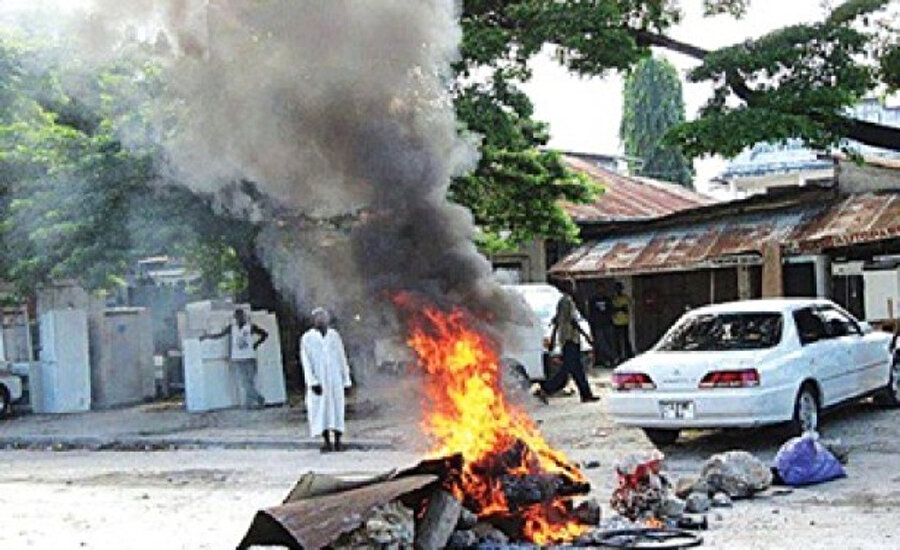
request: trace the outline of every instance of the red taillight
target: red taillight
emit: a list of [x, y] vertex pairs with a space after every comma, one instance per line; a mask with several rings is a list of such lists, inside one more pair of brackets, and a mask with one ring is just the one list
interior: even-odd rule
[[656, 386], [648, 375], [641, 373], [613, 373], [612, 378], [612, 384], [614, 389], [618, 391], [625, 391], [639, 389], [651, 390], [656, 388]]
[[699, 388], [709, 389], [710, 388], [731, 388], [752, 387], [760, 385], [760, 377], [759, 372], [755, 369], [743, 369], [745, 370], [715, 371], [707, 373], [700, 382]]

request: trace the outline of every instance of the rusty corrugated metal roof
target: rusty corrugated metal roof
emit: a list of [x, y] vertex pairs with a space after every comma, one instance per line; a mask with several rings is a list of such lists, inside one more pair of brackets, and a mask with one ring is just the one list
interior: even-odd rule
[[773, 239], [778, 241], [786, 251], [796, 253], [814, 252], [861, 242], [869, 242], [900, 237], [900, 195], [868, 193], [841, 197], [827, 204], [805, 204], [784, 210], [736, 215], [711, 221], [696, 221], [672, 224], [616, 234], [584, 244], [551, 268], [552, 276], [583, 278], [695, 269], [731, 263], [757, 263], [764, 243]]
[[678, 211], [712, 203], [712, 199], [679, 185], [645, 178], [626, 176], [596, 165], [588, 161], [571, 156], [563, 155], [562, 160], [569, 169], [582, 173], [604, 187], [605, 191], [591, 204], [564, 204], [565, 211], [577, 222], [584, 223], [646, 219], [668, 215]]
[[900, 194], [894, 193], [877, 194], [873, 193], [848, 195], [805, 227], [789, 246], [802, 251], [827, 249], [900, 237]]

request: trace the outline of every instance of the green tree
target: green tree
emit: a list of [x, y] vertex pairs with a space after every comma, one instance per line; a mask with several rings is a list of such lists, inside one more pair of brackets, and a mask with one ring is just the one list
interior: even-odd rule
[[[466, 26], [468, 48], [484, 58], [501, 58], [506, 64], [523, 65], [546, 45], [553, 46], [557, 60], [576, 74], [596, 76], [612, 71], [627, 71], [641, 59], [651, 55], [651, 47], [663, 48], [695, 58], [700, 65], [690, 74], [691, 81], [712, 83], [716, 90], [696, 120], [674, 128], [668, 137], [690, 156], [713, 153], [730, 156], [758, 142], [795, 137], [818, 149], [839, 146], [849, 139], [873, 146], [900, 151], [900, 129], [858, 120], [849, 115], [847, 110], [867, 94], [894, 91], [900, 87], [900, 23], [896, 3], [889, 0], [848, 0], [830, 11], [823, 21], [785, 27], [756, 39], [713, 51], [669, 37], [666, 32], [682, 18], [678, 1], [648, 0], [517, 0], [506, 2], [464, 1], [464, 18], [473, 18], [477, 32]], [[743, 14], [750, 0], [703, 0], [707, 13]]]
[[[185, 256], [200, 270], [205, 291], [232, 290], [243, 282], [235, 243], [252, 250], [252, 226], [216, 215], [207, 198], [191, 195], [186, 189], [166, 184], [158, 165], [161, 156], [152, 140], [141, 140], [138, 134], [149, 131], [145, 106], [135, 99], [158, 93], [158, 69], [137, 49], [95, 75], [85, 74], [75, 60], [63, 57], [61, 52], [9, 34], [0, 36], [0, 237], [0, 278], [14, 282], [24, 292], [49, 279], [74, 278], [91, 288], [108, 288], [124, 283], [123, 277], [137, 258], [165, 253]], [[82, 77], [78, 102], [64, 90], [61, 77], [67, 70]], [[133, 138], [128, 148], [121, 145], [121, 136], [127, 133]]]
[[625, 80], [623, 91], [623, 115], [620, 128], [620, 135], [627, 155], [641, 159], [636, 170], [647, 177], [675, 182], [691, 188], [694, 171], [690, 160], [686, 158], [679, 148], [663, 142], [668, 131], [685, 122], [685, 110], [681, 82], [674, 66], [666, 60], [648, 57], [641, 60]]
[[455, 66], [457, 78], [452, 87], [457, 116], [463, 131], [477, 134], [480, 138], [480, 160], [474, 172], [452, 181], [450, 199], [470, 209], [481, 232], [479, 245], [488, 252], [513, 248], [536, 237], [552, 238], [570, 242], [576, 241], [578, 229], [560, 205], [560, 201], [583, 202], [591, 200], [600, 190], [587, 179], [566, 169], [557, 153], [545, 149], [549, 139], [549, 127], [533, 118], [533, 105], [519, 85], [531, 77], [527, 62], [533, 51], [520, 48], [515, 39], [515, 32], [495, 24], [495, 17], [505, 16], [503, 2], [466, 1], [461, 21], [463, 36], [461, 59]]

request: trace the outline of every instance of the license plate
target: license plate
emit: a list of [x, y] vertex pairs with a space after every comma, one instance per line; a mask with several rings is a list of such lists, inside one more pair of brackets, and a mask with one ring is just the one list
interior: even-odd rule
[[659, 403], [661, 417], [666, 420], [689, 419], [694, 419], [694, 401], [664, 401]]

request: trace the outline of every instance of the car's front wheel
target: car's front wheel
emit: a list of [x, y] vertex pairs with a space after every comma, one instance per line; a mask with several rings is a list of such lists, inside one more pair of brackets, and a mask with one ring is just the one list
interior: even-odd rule
[[644, 428], [643, 430], [648, 439], [655, 445], [660, 446], [671, 445], [676, 442], [680, 434], [680, 430], [674, 429], [658, 429]]
[[801, 387], [795, 402], [793, 419], [791, 425], [791, 432], [795, 435], [800, 435], [807, 432], [814, 432], [818, 430], [818, 425], [820, 413], [818, 395], [814, 387], [808, 383]]
[[884, 389], [875, 396], [875, 400], [878, 405], [891, 408], [900, 407], [900, 357], [894, 359], [890, 372], [889, 383]]

